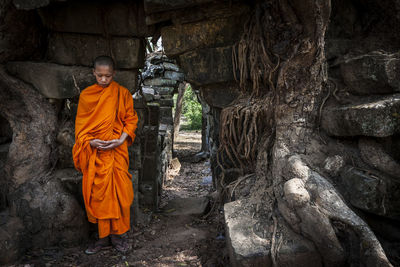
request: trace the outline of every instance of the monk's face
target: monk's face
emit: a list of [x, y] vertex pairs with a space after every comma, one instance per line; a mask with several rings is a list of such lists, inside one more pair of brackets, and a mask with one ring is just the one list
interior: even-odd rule
[[104, 88], [108, 87], [109, 85], [112, 81], [115, 74], [115, 72], [111, 66], [105, 65], [97, 65], [93, 71], [94, 75], [96, 78], [96, 80], [99, 85]]

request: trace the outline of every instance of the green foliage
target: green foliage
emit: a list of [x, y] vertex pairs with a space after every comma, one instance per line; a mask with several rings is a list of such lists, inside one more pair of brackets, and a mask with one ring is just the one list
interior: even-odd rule
[[182, 127], [183, 128], [187, 130], [197, 130], [201, 129], [202, 123], [202, 107], [200, 103], [198, 102], [197, 97], [191, 86], [189, 85], [185, 91], [183, 99], [183, 103], [182, 112], [183, 115], [187, 121], [187, 123], [183, 124]]

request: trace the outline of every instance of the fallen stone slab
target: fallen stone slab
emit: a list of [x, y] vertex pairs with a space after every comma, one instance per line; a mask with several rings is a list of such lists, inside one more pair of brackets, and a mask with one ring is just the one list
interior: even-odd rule
[[199, 49], [185, 53], [179, 56], [181, 67], [185, 75], [186, 81], [195, 85], [202, 85], [225, 82], [230, 81], [234, 81], [232, 62], [232, 46], [228, 46], [224, 47]]
[[331, 103], [324, 108], [322, 114], [322, 127], [329, 135], [338, 136], [356, 136], [361, 135], [365, 136], [384, 137], [399, 133], [400, 133], [400, 94], [394, 94], [396, 95], [358, 98], [358, 100], [350, 104], [342, 105], [335, 103]]
[[61, 33], [52, 33], [49, 38], [48, 53], [48, 59], [52, 62], [65, 65], [79, 65], [91, 67], [93, 66], [93, 61], [97, 56], [110, 54], [111, 51], [116, 63], [117, 68], [130, 69], [141, 68], [144, 64], [144, 50], [143, 41], [137, 38], [117, 37], [113, 37], [108, 40], [101, 36], [81, 34]]
[[172, 200], [168, 202], [166, 206], [164, 206], [162, 210], [163, 210], [164, 214], [171, 216], [179, 216], [186, 215], [186, 216], [190, 215], [199, 216], [205, 214], [205, 213], [209, 207], [209, 199], [206, 197], [192, 197], [188, 198], [177, 198]]
[[400, 54], [391, 54], [377, 51], [362, 55], [349, 55], [344, 58], [344, 62], [340, 65], [342, 77], [345, 83], [348, 87], [348, 91], [352, 93], [364, 95], [367, 94], [380, 94], [398, 92], [400, 91]]
[[199, 48], [214, 47], [231, 45], [239, 39], [241, 35], [241, 30], [243, 29], [244, 17], [240, 16], [234, 16], [230, 17], [210, 20], [204, 20], [199, 22], [183, 24], [184, 25], [175, 25], [162, 28], [163, 44], [166, 55], [170, 57], [174, 57], [180, 54]]
[[[269, 267], [273, 265], [270, 255], [271, 241], [274, 226], [272, 219], [261, 217], [257, 214], [252, 214], [255, 207], [254, 208], [248, 199], [243, 199], [232, 202], [226, 203], [224, 207], [225, 227], [231, 266], [235, 267], [244, 266], [248, 267], [257, 266]], [[320, 255], [312, 242], [293, 232], [280, 216], [277, 218], [277, 234], [282, 240], [282, 245], [278, 248], [276, 257], [277, 261], [277, 266], [302, 266], [315, 267], [323, 266]]]
[[[60, 99], [71, 98], [78, 95], [80, 91], [95, 83], [95, 79], [91, 68], [74, 66], [65, 66], [52, 63], [15, 61], [17, 62], [9, 62], [7, 65], [7, 69], [11, 74], [24, 81], [31, 84], [42, 94], [46, 97]], [[137, 70], [130, 70], [128, 71], [117, 71], [115, 78], [116, 81], [127, 88], [132, 92], [136, 88], [137, 80]]]

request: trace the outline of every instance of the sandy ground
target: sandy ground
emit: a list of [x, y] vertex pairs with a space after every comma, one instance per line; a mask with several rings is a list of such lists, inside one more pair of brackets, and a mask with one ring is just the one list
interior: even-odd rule
[[[214, 208], [208, 217], [178, 216], [172, 216], [162, 212], [152, 214], [150, 223], [145, 226], [140, 226], [128, 232], [126, 237], [132, 248], [126, 255], [122, 255], [114, 249], [106, 250], [90, 256], [84, 254], [84, 250], [88, 244], [83, 244], [79, 247], [65, 248], [57, 247], [49, 248], [38, 251], [29, 251], [17, 266], [121, 266], [228, 266], [228, 258], [225, 243], [223, 224], [223, 216], [221, 208]], [[164, 186], [161, 204], [161, 208], [172, 199], [179, 197], [193, 197], [208, 196], [213, 190], [210, 180], [210, 168], [208, 160], [197, 163], [190, 163], [190, 158], [200, 150], [201, 144], [201, 133], [183, 131], [175, 142], [174, 148], [181, 165], [179, 172], [175, 169], [170, 169], [170, 174]]]

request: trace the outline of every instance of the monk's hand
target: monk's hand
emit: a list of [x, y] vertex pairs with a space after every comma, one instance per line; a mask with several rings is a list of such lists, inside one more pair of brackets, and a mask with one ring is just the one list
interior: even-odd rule
[[113, 149], [123, 144], [126, 139], [128, 136], [128, 134], [124, 132], [123, 132], [120, 137], [119, 139], [115, 139], [107, 141], [103, 141], [106, 143], [98, 148], [100, 149], [103, 150], [108, 150]]
[[105, 141], [98, 139], [93, 139], [89, 142], [91, 146], [91, 147], [98, 148], [102, 146], [107, 145], [107, 143], [106, 142], [108, 141]]

